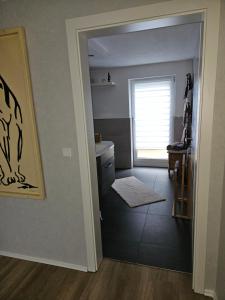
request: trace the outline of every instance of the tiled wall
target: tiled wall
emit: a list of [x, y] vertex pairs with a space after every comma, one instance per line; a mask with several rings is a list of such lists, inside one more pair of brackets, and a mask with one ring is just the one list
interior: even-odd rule
[[[115, 145], [115, 164], [116, 168], [132, 168], [132, 158], [133, 154], [132, 145], [132, 139], [131, 135], [132, 131], [132, 118], [112, 118], [110, 119], [94, 119], [94, 126], [95, 132], [101, 133], [103, 140], [113, 141]], [[183, 127], [182, 123], [183, 119], [182, 117], [174, 117], [173, 122], [173, 140], [170, 142], [176, 142], [181, 140], [182, 133]]]
[[94, 126], [95, 132], [101, 133], [103, 140], [109, 140], [114, 142], [115, 146], [115, 164], [116, 168], [132, 168], [132, 154], [131, 131], [131, 118], [113, 118], [111, 119], [94, 119]]
[[183, 117], [178, 116], [174, 116], [173, 121], [173, 141], [170, 142], [177, 142], [181, 141], [181, 139], [183, 131]]

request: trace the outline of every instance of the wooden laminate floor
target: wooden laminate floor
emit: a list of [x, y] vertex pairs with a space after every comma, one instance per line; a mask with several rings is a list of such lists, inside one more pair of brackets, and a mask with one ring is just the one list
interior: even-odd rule
[[186, 273], [182, 273], [143, 266], [115, 261], [108, 259], [104, 259], [97, 273], [88, 273], [37, 263], [10, 258], [0, 256], [0, 300], [92, 300], [164, 300], [189, 300], [193, 299], [197, 300], [210, 299], [193, 293], [191, 289], [191, 275]]

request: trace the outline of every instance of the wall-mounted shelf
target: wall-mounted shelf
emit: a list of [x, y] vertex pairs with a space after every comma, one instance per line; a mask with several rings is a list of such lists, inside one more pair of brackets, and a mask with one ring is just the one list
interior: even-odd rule
[[114, 86], [117, 84], [114, 82], [102, 82], [98, 83], [92, 83], [91, 86], [94, 87], [107, 87]]

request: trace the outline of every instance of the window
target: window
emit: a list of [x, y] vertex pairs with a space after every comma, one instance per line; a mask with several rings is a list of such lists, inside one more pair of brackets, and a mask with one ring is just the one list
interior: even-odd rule
[[173, 77], [158, 77], [155, 78], [131, 80], [132, 96], [132, 105], [134, 124], [134, 161], [143, 160], [166, 160], [167, 158], [166, 146], [170, 143], [171, 129], [171, 100], [173, 93]]

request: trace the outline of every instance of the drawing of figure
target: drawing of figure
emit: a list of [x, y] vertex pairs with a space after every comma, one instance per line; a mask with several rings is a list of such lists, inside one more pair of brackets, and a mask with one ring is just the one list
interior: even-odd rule
[[0, 74], [0, 183], [7, 186], [17, 182], [21, 183], [25, 182], [25, 176], [21, 173], [20, 166], [23, 150], [23, 121], [21, 108], [19, 103], [16, 97], [5, 81]]

